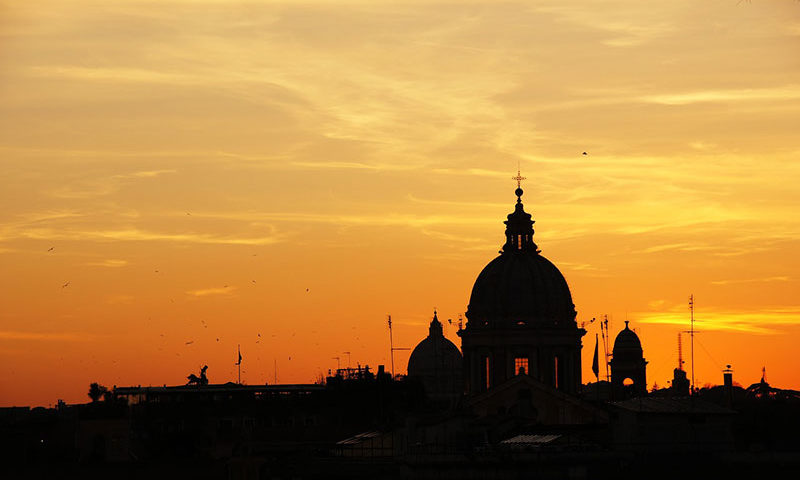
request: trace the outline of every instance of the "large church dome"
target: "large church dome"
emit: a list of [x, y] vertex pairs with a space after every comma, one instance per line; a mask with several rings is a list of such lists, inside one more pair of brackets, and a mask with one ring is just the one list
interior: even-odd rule
[[534, 230], [532, 216], [524, 211], [520, 181], [524, 179], [518, 170], [515, 209], [506, 219], [506, 241], [499, 255], [482, 270], [474, 283], [467, 311], [467, 325], [457, 333], [462, 339], [465, 370], [465, 390], [470, 397], [482, 394], [522, 374], [527, 375], [539, 382], [570, 395], [577, 395], [581, 384], [581, 338], [586, 332], [575, 323], [576, 313], [569, 287], [560, 271], [542, 255], [533, 240]]
[[506, 234], [506, 242], [500, 255], [493, 260], [482, 270], [474, 284], [467, 313], [468, 322], [475, 327], [489, 326], [522, 325], [549, 327], [574, 327], [576, 314], [570, 291], [566, 281], [557, 267], [541, 255], [533, 239], [533, 223], [531, 215], [525, 212], [521, 201], [522, 189], [515, 191], [518, 197], [514, 212], [508, 215]]

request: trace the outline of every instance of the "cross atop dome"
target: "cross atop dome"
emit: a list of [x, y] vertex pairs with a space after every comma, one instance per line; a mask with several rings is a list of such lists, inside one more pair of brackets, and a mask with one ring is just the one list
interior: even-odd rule
[[523, 191], [521, 188], [521, 181], [526, 179], [526, 177], [521, 176], [521, 172], [520, 167], [518, 162], [518, 171], [516, 176], [511, 178], [517, 181], [517, 189], [515, 190], [515, 194], [516, 194], [518, 198], [517, 202], [521, 204], [521, 197], [523, 193]]
[[527, 177], [522, 177], [521, 175], [521, 171], [518, 166], [518, 169], [517, 176], [511, 178], [517, 181], [517, 187], [520, 188], [521, 188], [521, 181], [527, 179]]

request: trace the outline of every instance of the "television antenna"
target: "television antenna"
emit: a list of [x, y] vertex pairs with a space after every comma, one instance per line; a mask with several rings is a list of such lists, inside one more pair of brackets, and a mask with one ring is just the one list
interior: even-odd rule
[[394, 359], [394, 352], [397, 350], [410, 350], [409, 348], [395, 347], [393, 345], [393, 341], [392, 320], [391, 315], [387, 315], [390, 340], [390, 351], [392, 374], [392, 378], [396, 377], [395, 376]]

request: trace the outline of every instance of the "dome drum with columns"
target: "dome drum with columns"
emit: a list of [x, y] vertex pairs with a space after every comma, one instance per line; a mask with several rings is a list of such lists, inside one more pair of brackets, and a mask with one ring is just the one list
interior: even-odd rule
[[521, 199], [523, 192], [518, 183], [523, 178], [518, 174], [517, 202], [513, 213], [509, 214], [506, 223], [506, 241], [499, 255], [486, 266], [475, 281], [466, 315], [468, 320], [465, 329], [460, 332], [465, 365], [465, 385], [468, 395], [476, 395], [521, 373], [531, 376], [566, 393], [577, 394], [581, 383], [581, 338], [586, 332], [575, 323], [576, 313], [569, 288], [562, 274], [550, 261], [543, 257], [533, 240], [534, 230], [531, 215], [525, 212]]

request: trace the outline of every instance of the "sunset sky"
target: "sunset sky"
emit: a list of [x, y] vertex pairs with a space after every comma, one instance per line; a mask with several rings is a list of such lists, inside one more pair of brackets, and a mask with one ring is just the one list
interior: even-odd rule
[[[734, 380], [746, 386], [759, 380], [763, 365], [772, 386], [800, 389], [800, 72], [800, 2], [791, 0], [645, 1], [490, 1], [0, 0], [0, 406], [87, 402], [88, 385], [177, 385], [206, 363], [212, 384], [235, 380], [237, 343], [244, 357], [242, 379], [250, 384], [292, 383], [312, 382], [340, 363], [390, 365], [387, 314], [393, 315], [395, 346], [412, 347], [423, 338], [435, 307], [457, 346], [456, 319], [466, 311], [473, 282], [504, 242], [502, 221], [513, 209], [517, 164], [525, 177], [523, 202], [536, 221], [536, 243], [568, 280], [581, 323], [608, 313], [613, 335], [629, 320], [643, 341], [649, 385], [665, 386], [677, 364], [677, 334], [689, 327], [688, 295], [696, 295], [696, 384], [721, 383], [724, 364], [733, 364]], [[589, 381], [597, 322], [584, 338], [583, 377]], [[404, 374], [409, 352], [396, 352], [396, 372]]]

